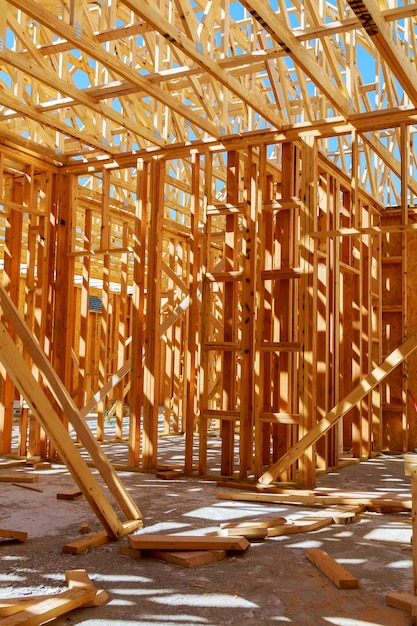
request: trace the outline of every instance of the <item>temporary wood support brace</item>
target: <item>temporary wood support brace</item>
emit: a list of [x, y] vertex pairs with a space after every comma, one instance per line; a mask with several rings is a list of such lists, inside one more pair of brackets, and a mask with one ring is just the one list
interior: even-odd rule
[[382, 364], [378, 366], [349, 393], [338, 403], [295, 445], [277, 462], [270, 467], [266, 472], [259, 477], [258, 482], [262, 484], [269, 484], [274, 480], [293, 463], [325, 433], [361, 400], [380, 383], [401, 363], [417, 348], [417, 330], [399, 347], [393, 350], [385, 359]]
[[96, 441], [65, 388], [59, 380], [54, 370], [26, 325], [4, 288], [0, 286], [0, 306], [38, 369], [60, 407], [78, 435], [79, 439], [90, 455], [92, 461], [128, 521], [122, 523], [70, 437], [65, 427], [16, 346], [3, 322], [0, 322], [0, 361], [28, 404], [33, 414], [47, 434], [81, 490], [111, 539], [123, 536], [142, 525], [141, 513], [121, 482], [119, 477]]

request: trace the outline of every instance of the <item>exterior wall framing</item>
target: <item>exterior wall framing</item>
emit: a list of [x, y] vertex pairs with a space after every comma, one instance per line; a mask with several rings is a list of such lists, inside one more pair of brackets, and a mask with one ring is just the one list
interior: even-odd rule
[[[276, 143], [275, 138], [211, 150], [169, 152], [143, 157], [115, 171], [73, 173], [0, 147], [2, 214], [2, 283], [83, 416], [97, 412], [97, 441], [103, 441], [106, 418], [116, 419], [115, 438], [125, 451], [123, 467], [152, 471], [162, 465], [159, 447], [161, 436], [179, 437], [182, 459], [178, 464], [186, 473], [239, 479], [256, 478], [288, 452], [397, 345], [401, 344], [415, 327], [415, 298], [406, 270], [414, 261], [415, 211], [407, 207], [387, 210], [357, 186], [320, 152], [320, 142], [311, 135]], [[417, 383], [416, 368], [404, 365], [352, 407], [343, 418], [279, 475], [281, 481], [313, 485], [317, 471], [326, 471], [349, 458], [364, 459], [383, 450], [403, 451], [417, 447], [417, 434], [412, 426], [411, 393]], [[58, 454], [39, 426], [22, 418], [18, 451], [12, 446], [13, 402], [23, 402], [4, 368], [0, 388], [0, 446], [2, 453], [35, 454], [54, 459]], [[42, 387], [42, 379], [20, 339], [15, 341]], [[220, 466], [213, 465], [210, 447], [220, 445]], [[90, 310], [91, 298], [100, 302], [101, 310]], [[65, 427], [67, 417], [56, 407]]]

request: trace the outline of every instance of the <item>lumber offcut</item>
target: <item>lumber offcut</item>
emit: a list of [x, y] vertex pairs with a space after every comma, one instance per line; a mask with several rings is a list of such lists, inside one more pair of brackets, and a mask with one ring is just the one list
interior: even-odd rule
[[352, 588], [356, 588], [359, 586], [358, 579], [351, 574], [342, 566], [333, 559], [330, 555], [320, 548], [310, 548], [305, 551], [306, 557], [323, 573], [339, 588], [343, 589]]
[[166, 550], [171, 551], [204, 550], [218, 550], [216, 549], [243, 551], [249, 547], [249, 541], [244, 537], [199, 536], [195, 535], [167, 535], [145, 534], [128, 535], [127, 539], [130, 547], [141, 550]]
[[111, 540], [106, 531], [101, 531], [101, 532], [91, 535], [79, 540], [64, 545], [62, 549], [63, 553], [79, 554], [87, 550], [95, 548], [110, 542]]
[[411, 497], [403, 494], [394, 494], [370, 495], [366, 493], [354, 492], [344, 494], [324, 495], [320, 492], [302, 493], [298, 495], [293, 490], [288, 493], [260, 493], [220, 492], [216, 494], [218, 499], [254, 502], [277, 503], [285, 503], [293, 505], [316, 506], [338, 506], [342, 505], [353, 506], [361, 506], [370, 510], [378, 509], [379, 511], [406, 510], [410, 510], [412, 505]]
[[183, 566], [183, 567], [192, 568], [216, 562], [225, 559], [228, 551], [224, 550], [198, 550], [180, 551], [152, 550], [145, 550], [141, 552], [143, 557], [148, 557]]
[[0, 529], [0, 539], [5, 539], [18, 541], [22, 542], [26, 541], [27, 537], [27, 532], [21, 531], [10, 530], [4, 529]]
[[95, 590], [95, 594], [92, 600], [82, 606], [91, 607], [99, 606], [109, 601], [109, 596], [105, 590], [96, 588], [93, 581], [89, 577], [87, 571], [83, 569], [76, 569], [74, 570], [67, 570], [65, 573], [66, 582], [69, 589], [80, 589]]
[[68, 500], [75, 500], [83, 497], [82, 491], [78, 490], [65, 490], [67, 491], [58, 492], [57, 495], [57, 499]]
[[13, 482], [28, 483], [33, 483], [38, 481], [38, 476], [35, 474], [15, 473], [7, 474], [0, 472], [0, 482], [8, 482], [15, 483]]
[[2, 626], [39, 626], [60, 616], [65, 614], [74, 609], [85, 605], [92, 601], [96, 592], [95, 588], [89, 589], [82, 589], [78, 588], [68, 590], [45, 599], [39, 599], [29, 606], [25, 604], [23, 609], [17, 613], [8, 617], [3, 618], [1, 622]]
[[417, 596], [410, 593], [402, 592], [392, 592], [385, 595], [386, 604], [392, 607], [404, 610], [410, 612], [413, 606], [417, 608]]
[[0, 599], [0, 617], [5, 617], [13, 615], [19, 612], [33, 604], [55, 596], [48, 594], [39, 596], [24, 596]]
[[320, 529], [333, 523], [332, 517], [327, 517], [310, 515], [295, 519], [294, 521], [289, 521], [285, 524], [268, 529], [267, 534], [268, 537], [273, 537], [312, 531]]

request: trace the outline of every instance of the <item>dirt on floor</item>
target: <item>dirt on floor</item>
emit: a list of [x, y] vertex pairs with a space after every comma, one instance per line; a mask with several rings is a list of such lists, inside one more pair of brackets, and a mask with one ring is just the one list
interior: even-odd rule
[[[59, 465], [37, 470], [22, 465], [10, 467], [10, 459], [0, 458], [0, 472], [17, 475], [13, 482], [0, 482], [0, 528], [28, 532], [26, 542], [3, 541], [0, 545], [0, 599], [56, 593], [66, 590], [65, 570], [85, 569], [97, 588], [106, 590], [110, 601], [98, 607], [76, 609], [53, 621], [57, 626], [79, 624], [86, 626], [112, 625], [121, 626], [203, 626], [288, 624], [294, 626], [409, 626], [411, 618], [408, 612], [387, 606], [384, 595], [396, 591], [413, 592], [413, 573], [410, 511], [393, 513], [363, 512], [353, 524], [333, 524], [319, 530], [269, 538], [254, 542], [242, 553], [230, 553], [223, 560], [191, 569], [151, 558], [135, 558], [123, 555], [120, 549], [128, 545], [125, 538], [76, 555], [63, 552], [63, 546], [83, 537], [80, 533], [81, 525], [87, 523], [92, 534], [103, 530], [85, 499], [63, 500], [57, 498], [57, 493], [77, 488], [67, 469]], [[281, 516], [291, 520], [317, 513], [317, 508], [290, 504], [246, 502], [218, 498], [218, 493], [229, 491], [215, 482], [185, 477], [163, 480], [150, 473], [120, 472], [121, 479], [142, 512], [144, 527], [135, 533], [202, 534], [218, 532], [220, 523], [269, 516]], [[386, 456], [351, 465], [319, 477], [317, 487], [410, 495], [410, 478], [405, 476], [403, 458]], [[359, 588], [340, 589], [306, 558], [306, 548], [321, 548], [359, 580]], [[37, 474], [38, 480], [25, 486], [17, 479], [27, 473]]]

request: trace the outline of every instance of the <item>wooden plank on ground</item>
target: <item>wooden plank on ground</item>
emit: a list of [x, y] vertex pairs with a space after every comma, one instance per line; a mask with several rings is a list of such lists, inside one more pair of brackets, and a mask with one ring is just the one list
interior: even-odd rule
[[254, 527], [248, 525], [246, 526], [241, 526], [237, 528], [229, 527], [231, 528], [220, 529], [219, 534], [221, 536], [227, 536], [231, 537], [236, 536], [242, 536], [252, 541], [257, 540], [261, 540], [265, 538], [268, 534], [268, 528]]
[[100, 606], [109, 600], [109, 596], [105, 590], [96, 588], [94, 582], [90, 579], [86, 570], [84, 569], [77, 569], [73, 570], [67, 570], [65, 573], [65, 579], [69, 589], [94, 589], [96, 593], [91, 601], [82, 605], [88, 607]]
[[192, 568], [216, 562], [226, 558], [227, 552], [226, 550], [200, 550], [180, 551], [152, 550], [142, 550], [142, 557], [148, 557], [183, 566], [183, 567]]
[[79, 554], [87, 550], [95, 548], [110, 542], [111, 540], [108, 535], [106, 531], [101, 531], [101, 532], [88, 536], [74, 542], [64, 545], [62, 549], [63, 553]]
[[417, 330], [402, 344], [390, 353], [382, 363], [378, 366], [338, 403], [298, 442], [263, 474], [258, 479], [259, 484], [268, 484], [275, 480], [287, 469], [309, 448], [317, 442], [319, 438], [329, 430], [361, 400], [381, 382], [401, 363], [417, 348]]
[[335, 524], [343, 524], [343, 525], [355, 522], [358, 518], [358, 514], [362, 512], [366, 507], [363, 505], [335, 505], [322, 510], [315, 513], [316, 516], [321, 516], [326, 517], [331, 516]]
[[17, 472], [9, 474], [6, 474], [0, 471], [0, 482], [8, 482], [33, 483], [38, 481], [38, 477], [36, 474], [28, 473], [19, 473]]
[[287, 493], [262, 493], [218, 492], [217, 499], [257, 502], [282, 503], [297, 505], [311, 506], [324, 505], [330, 506], [335, 505], [364, 505], [366, 509], [373, 508], [394, 510], [407, 510], [411, 509], [412, 505], [411, 497], [406, 494], [393, 494], [389, 497], [368, 495], [364, 492], [363, 497], [360, 493], [347, 495], [324, 495], [312, 493], [307, 495], [301, 494], [297, 496], [295, 492]]
[[128, 535], [127, 539], [130, 547], [141, 550], [147, 549], [158, 550], [178, 551], [191, 550], [214, 550], [219, 549], [243, 551], [247, 549], [250, 545], [247, 539], [243, 537], [200, 536], [196, 535], [168, 535], [146, 534], [140, 534], [136, 535]]
[[12, 485], [15, 486], [40, 493], [43, 493], [43, 489], [31, 486], [32, 485], [26, 484], [22, 484], [13, 482]]
[[57, 499], [68, 500], [75, 500], [83, 497], [83, 495], [82, 491], [78, 490], [65, 490], [67, 491], [58, 492], [57, 495]]
[[32, 604], [45, 600], [55, 596], [51, 594], [46, 594], [44, 595], [23, 596], [1, 599], [0, 600], [0, 617], [6, 617], [17, 613], [28, 607]]
[[330, 555], [320, 548], [308, 548], [305, 552], [307, 558], [323, 573], [339, 588], [343, 589], [359, 587], [358, 579], [350, 573], [341, 565], [334, 560]]
[[332, 517], [326, 517], [310, 515], [310, 516], [301, 517], [287, 522], [286, 524], [273, 527], [268, 529], [267, 534], [268, 537], [274, 537], [305, 532], [309, 532], [320, 529], [333, 523]]
[[122, 545], [119, 550], [120, 554], [124, 556], [128, 556], [132, 558], [137, 558], [137, 559], [141, 558], [141, 554], [142, 554], [141, 550], [132, 548], [128, 545]]
[[120, 547], [120, 554], [138, 559], [144, 557], [149, 557], [181, 565], [185, 567], [191, 568], [219, 561], [225, 558], [227, 554], [227, 550], [191, 550], [187, 551], [145, 550], [141, 550], [133, 548], [128, 545]]
[[411, 613], [412, 607], [417, 607], [417, 596], [410, 593], [402, 592], [392, 592], [385, 595], [386, 604], [392, 607], [404, 610]]
[[3, 618], [1, 622], [2, 626], [38, 626], [54, 619], [84, 605], [92, 600], [95, 594], [95, 589], [71, 589], [38, 601], [27, 606], [17, 613], [8, 617]]
[[4, 529], [0, 529], [0, 538], [15, 540], [22, 542], [26, 541], [27, 539], [27, 532], [21, 531], [10, 530]]
[[220, 523], [220, 529], [234, 529], [245, 528], [249, 527], [256, 528], [266, 529], [287, 523], [284, 517], [259, 517], [257, 518], [252, 518], [248, 520], [243, 520]]

